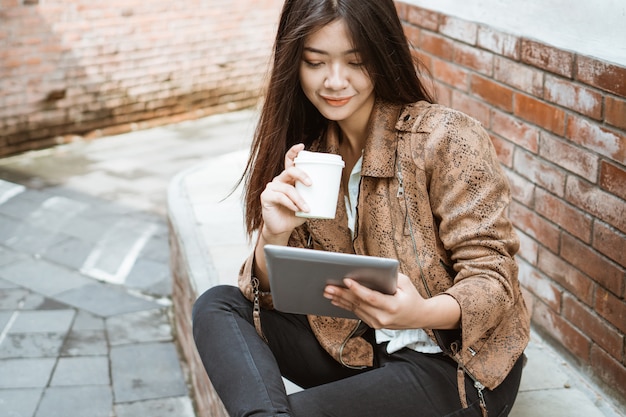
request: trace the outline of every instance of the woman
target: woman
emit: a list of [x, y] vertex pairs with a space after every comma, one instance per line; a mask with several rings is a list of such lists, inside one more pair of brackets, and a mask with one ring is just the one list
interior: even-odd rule
[[[277, 33], [269, 85], [246, 171], [245, 195], [246, 223], [250, 236], [257, 236], [255, 249], [240, 270], [239, 288], [224, 286], [209, 289], [194, 305], [194, 338], [207, 373], [231, 416], [448, 416], [507, 415], [515, 399], [521, 376], [523, 351], [528, 341], [529, 319], [520, 290], [514, 256], [519, 243], [506, 214], [510, 191], [489, 139], [479, 123], [462, 114], [434, 104], [418, 76], [392, 0], [286, 0]], [[346, 288], [328, 285], [323, 293], [333, 304], [354, 311], [361, 320], [296, 315], [273, 311], [263, 248], [267, 243], [393, 258], [400, 262], [397, 293], [385, 296], [346, 278]], [[303, 149], [341, 154], [345, 164], [335, 220], [296, 218], [295, 212], [309, 209], [294, 188], [296, 181], [311, 184], [305, 173], [294, 166], [295, 156]], [[304, 388], [301, 392], [286, 395], [281, 375]]]

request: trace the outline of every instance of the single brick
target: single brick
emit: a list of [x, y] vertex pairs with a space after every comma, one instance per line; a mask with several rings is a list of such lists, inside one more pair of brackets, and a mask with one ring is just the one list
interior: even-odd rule
[[618, 128], [626, 131], [626, 99], [607, 96], [605, 99], [605, 122]]
[[475, 74], [471, 76], [471, 92], [491, 104], [505, 111], [510, 112], [513, 110], [513, 98], [514, 94], [511, 89], [501, 84], [496, 83], [488, 78]]
[[557, 165], [586, 179], [591, 182], [595, 182], [598, 174], [599, 159], [597, 154], [583, 148], [574, 145], [556, 136], [543, 132], [541, 136], [541, 143], [539, 155]]
[[604, 160], [600, 164], [600, 176], [599, 183], [601, 188], [625, 200], [626, 200], [626, 168], [625, 168]]
[[454, 53], [454, 42], [448, 38], [428, 31], [423, 31], [419, 44], [419, 48], [444, 60], [451, 61]]
[[450, 16], [445, 15], [440, 18], [439, 32], [454, 39], [458, 40], [471, 45], [476, 45], [478, 26], [476, 23]]
[[570, 235], [564, 233], [561, 239], [561, 257], [589, 276], [600, 285], [620, 298], [624, 292], [624, 288], [626, 284], [626, 271], [614, 262], [593, 248], [586, 242], [581, 241]]
[[576, 79], [577, 79], [587, 84], [610, 92], [622, 97], [626, 97], [626, 68], [613, 64], [601, 61], [588, 57], [582, 56], [578, 56], [576, 62]]
[[548, 101], [598, 120], [602, 120], [602, 95], [596, 91], [577, 84], [568, 80], [563, 79], [547, 74], [545, 81], [545, 88], [544, 99]]
[[463, 91], [467, 91], [468, 87], [468, 71], [459, 66], [440, 59], [433, 58], [432, 63], [432, 71], [435, 78], [439, 81], [443, 82]]
[[519, 50], [520, 40], [518, 36], [498, 31], [492, 28], [484, 26], [480, 26], [478, 29], [477, 45], [483, 48], [493, 52], [515, 60], [519, 60], [520, 53]]
[[534, 153], [537, 153], [539, 148], [539, 130], [535, 127], [509, 114], [496, 110], [492, 110], [491, 115], [491, 130], [506, 139]]
[[577, 117], [573, 115], [569, 115], [567, 124], [566, 135], [567, 138], [583, 146], [600, 154], [608, 157], [622, 164], [626, 164], [626, 135], [619, 132], [608, 129], [581, 117]]
[[534, 41], [527, 39], [522, 39], [521, 46], [521, 61], [534, 66], [563, 76], [569, 78], [573, 78], [573, 70], [574, 54]]
[[514, 170], [532, 181], [539, 186], [544, 188], [560, 197], [564, 195], [565, 186], [567, 175], [563, 170], [530, 153], [523, 151], [520, 149], [515, 152], [514, 159]]
[[515, 94], [514, 114], [528, 121], [546, 129], [556, 134], [562, 135], [565, 130], [565, 111], [535, 98], [522, 94]]
[[626, 234], [626, 202], [623, 200], [575, 176], [569, 176], [566, 185], [566, 199], [571, 203], [615, 227]]

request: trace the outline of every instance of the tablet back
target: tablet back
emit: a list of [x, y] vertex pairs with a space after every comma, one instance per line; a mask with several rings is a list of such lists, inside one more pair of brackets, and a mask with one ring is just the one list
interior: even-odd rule
[[343, 286], [342, 281], [344, 277], [349, 277], [368, 287], [387, 294], [395, 293], [397, 278], [398, 261], [394, 259], [339, 253], [272, 245], [264, 246], [274, 306], [277, 310], [290, 313], [307, 314], [336, 317], [357, 318], [352, 312], [332, 305], [330, 301], [322, 296], [324, 288], [328, 283]]

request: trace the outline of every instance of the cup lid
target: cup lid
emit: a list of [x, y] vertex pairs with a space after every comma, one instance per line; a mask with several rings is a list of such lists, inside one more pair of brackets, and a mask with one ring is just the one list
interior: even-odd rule
[[294, 160], [294, 163], [316, 163], [335, 164], [345, 166], [345, 164], [341, 156], [341, 155], [329, 153], [316, 152], [306, 151], [304, 150], [299, 152], [297, 156]]

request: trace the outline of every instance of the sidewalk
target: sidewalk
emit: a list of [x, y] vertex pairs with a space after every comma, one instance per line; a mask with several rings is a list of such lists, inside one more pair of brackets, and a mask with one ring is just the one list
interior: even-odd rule
[[0, 332], [0, 416], [75, 417], [120, 417], [164, 415], [150, 411], [169, 409], [184, 417], [194, 416], [184, 376], [180, 367], [168, 315], [170, 311], [167, 230], [161, 218], [62, 188], [47, 190], [32, 190], [10, 182], [0, 181]]
[[[249, 250], [243, 231], [238, 191], [224, 200], [243, 168], [255, 116], [254, 112], [238, 112], [170, 126], [68, 145], [0, 160], [0, 349], [0, 416], [23, 417], [195, 417], [188, 374], [195, 364], [184, 361], [176, 347], [182, 336], [173, 324], [173, 313], [166, 214], [184, 241], [193, 287], [198, 294], [217, 282], [234, 284], [239, 266]], [[520, 394], [511, 416], [557, 416], [620, 417], [594, 388], [533, 333]]]
[[226, 133], [236, 124], [241, 133], [243, 112], [232, 117], [228, 115], [87, 142], [81, 142], [0, 160], [0, 417], [195, 417], [185, 364], [181, 360], [174, 336], [167, 224], [165, 220], [167, 185], [176, 173], [198, 162], [203, 157], [229, 152], [245, 147]]

